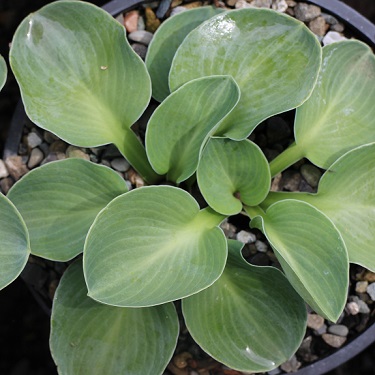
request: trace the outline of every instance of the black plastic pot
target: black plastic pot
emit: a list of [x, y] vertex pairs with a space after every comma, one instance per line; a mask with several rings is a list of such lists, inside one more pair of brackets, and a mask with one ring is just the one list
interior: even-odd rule
[[[369, 346], [375, 342], [375, 322], [368, 329], [346, 345], [332, 354], [295, 372], [294, 375], [321, 375], [340, 366], [357, 355]], [[305, 0], [306, 2], [320, 6], [325, 11], [343, 22], [347, 28], [351, 30], [356, 37], [364, 41], [375, 48], [375, 25], [360, 14], [347, 5], [338, 0]], [[8, 137], [4, 149], [4, 159], [12, 155], [17, 155], [19, 145], [22, 134], [22, 129], [27, 119], [21, 100], [17, 106], [11, 124]], [[135, 8], [152, 0], [113, 0], [101, 7], [113, 16], [116, 16], [121, 13]], [[50, 314], [50, 308], [46, 302], [46, 299], [30, 288], [34, 296], [45, 311]], [[21, 275], [28, 285], [28, 281], [32, 276], [33, 270], [27, 267]], [[169, 7], [171, 0], [162, 0], [159, 9], [159, 14], [166, 11]]]

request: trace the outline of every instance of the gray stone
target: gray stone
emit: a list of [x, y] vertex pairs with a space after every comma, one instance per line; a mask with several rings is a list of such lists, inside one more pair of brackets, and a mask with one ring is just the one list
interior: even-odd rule
[[272, 0], [252, 0], [250, 4], [255, 7], [260, 8], [270, 8], [272, 4]]
[[44, 155], [42, 151], [38, 148], [35, 148], [31, 151], [30, 156], [27, 165], [29, 169], [35, 168], [37, 166], [41, 163], [44, 157]]
[[322, 335], [323, 340], [330, 346], [336, 348], [340, 348], [346, 341], [346, 337], [339, 336], [328, 333]]
[[359, 312], [359, 305], [355, 302], [348, 302], [346, 305], [345, 310], [349, 313], [347, 314], [353, 315], [357, 315]]
[[145, 30], [138, 30], [128, 34], [128, 37], [131, 41], [141, 43], [147, 46], [151, 41], [153, 37], [153, 35], [152, 33]]
[[324, 318], [319, 315], [315, 314], [308, 314], [307, 321], [307, 327], [308, 327], [314, 330], [319, 330], [324, 324]]
[[144, 60], [146, 56], [147, 52], [147, 48], [144, 44], [138, 43], [133, 43], [131, 46], [134, 51]]
[[116, 158], [112, 160], [111, 163], [112, 168], [120, 172], [125, 172], [129, 170], [130, 166], [130, 165], [127, 160], [126, 160], [123, 158]]
[[9, 172], [3, 160], [1, 158], [0, 161], [0, 178], [4, 178], [9, 176]]
[[239, 241], [245, 244], [247, 244], [254, 243], [256, 240], [256, 236], [252, 233], [242, 230], [241, 231], [237, 233], [236, 238]]
[[324, 324], [319, 328], [320, 329], [314, 330], [314, 333], [318, 336], [320, 336], [326, 333], [327, 331], [327, 326], [328, 325]]
[[75, 146], [70, 145], [66, 150], [66, 153], [65, 153], [68, 158], [78, 158], [86, 160], [90, 160], [90, 158], [88, 154], [87, 154], [81, 149]]
[[311, 187], [317, 187], [320, 179], [322, 175], [322, 173], [318, 168], [313, 165], [309, 164], [303, 164], [300, 169], [300, 171], [303, 177]]
[[357, 304], [358, 306], [358, 312], [364, 314], [369, 314], [370, 312], [370, 310], [367, 304], [363, 301], [357, 296], [350, 296], [349, 299], [350, 302], [353, 302]]
[[53, 161], [61, 160], [66, 159], [66, 157], [65, 153], [59, 152], [51, 152], [53, 153], [49, 153], [45, 159], [41, 162], [41, 165], [43, 165]]
[[296, 372], [301, 366], [301, 362], [298, 361], [295, 355], [293, 355], [290, 359], [282, 364], [281, 364], [280, 368], [287, 373], [289, 373]]
[[251, 8], [255, 7], [251, 4], [250, 4], [245, 0], [238, 0], [235, 5], [236, 10], [237, 9]]
[[286, 0], [273, 0], [272, 5], [272, 9], [273, 9], [279, 12], [285, 12], [287, 10], [288, 6]]
[[8, 171], [11, 177], [16, 181], [18, 180], [29, 171], [29, 170], [23, 161], [22, 157], [17, 155], [14, 155], [7, 157], [4, 161]]
[[341, 33], [344, 32], [345, 28], [343, 24], [342, 23], [338, 23], [336, 24], [331, 26], [330, 28], [333, 32], [334, 31]]
[[35, 132], [30, 132], [27, 136], [26, 138], [27, 146], [32, 149], [38, 146], [42, 143], [43, 140], [41, 136]]
[[349, 331], [348, 327], [344, 325], [340, 324], [335, 324], [328, 327], [328, 332], [337, 336], [340, 336], [345, 337], [348, 335]]
[[358, 281], [356, 284], [355, 291], [358, 293], [366, 293], [368, 285], [368, 282], [366, 281]]
[[281, 184], [284, 189], [289, 191], [294, 192], [299, 190], [299, 186], [301, 181], [301, 177], [300, 173], [288, 170], [283, 173], [282, 182]]
[[[178, 6], [174, 8], [173, 8], [171, 12], [170, 17], [188, 10], [188, 9], [182, 6]], [[238, 0], [241, 1], [246, 1], [244, 0]]]
[[225, 221], [221, 223], [220, 228], [223, 230], [226, 237], [233, 239], [236, 237], [236, 227], [232, 224], [225, 220]]
[[268, 251], [268, 247], [267, 244], [261, 241], [257, 240], [255, 243], [255, 246], [258, 252], [265, 253]]
[[321, 15], [321, 11], [320, 7], [314, 5], [310, 5], [305, 3], [298, 3], [294, 8], [295, 16], [297, 19], [303, 22], [309, 22]]
[[63, 141], [61, 140], [57, 140], [52, 143], [51, 144], [49, 148], [49, 152], [58, 152], [65, 153], [68, 147], [68, 145]]
[[322, 42], [324, 46], [327, 45], [344, 40], [348, 39], [339, 33], [335, 31], [329, 31], [323, 38]]
[[107, 146], [106, 146], [102, 157], [105, 159], [112, 159], [116, 157], [120, 157], [122, 156], [120, 152], [115, 145], [111, 144]]
[[277, 375], [281, 374], [282, 370], [278, 367], [274, 369], [267, 372], [267, 375]]
[[334, 25], [338, 23], [339, 22], [336, 18], [329, 14], [327, 14], [323, 12], [322, 11], [321, 15], [329, 25]]
[[317, 17], [308, 23], [308, 25], [311, 31], [316, 35], [320, 37], [323, 37], [326, 33], [327, 29], [328, 31], [329, 26], [326, 22], [323, 17], [319, 16]]
[[375, 283], [370, 283], [372, 284], [368, 285], [367, 289], [367, 293], [368, 293], [372, 301], [375, 301]]

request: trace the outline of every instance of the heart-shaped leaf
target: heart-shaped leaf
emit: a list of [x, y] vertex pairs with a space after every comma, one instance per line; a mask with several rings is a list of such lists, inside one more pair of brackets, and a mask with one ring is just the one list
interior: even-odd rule
[[79, 261], [72, 264], [64, 274], [56, 291], [52, 311], [50, 344], [51, 352], [60, 374], [86, 375], [88, 372], [93, 375], [116, 374], [137, 375], [142, 374], [149, 375], [162, 374], [170, 359], [175, 347], [179, 331], [177, 314], [172, 303], [154, 307], [134, 309], [109, 306], [98, 303], [87, 297], [87, 290], [82, 271], [82, 263]]
[[176, 51], [188, 33], [198, 26], [204, 21], [219, 13], [223, 12], [223, 9], [210, 6], [206, 6], [185, 11], [177, 14], [163, 22], [154, 35], [148, 49], [145, 62], [151, 77], [152, 85], [152, 96], [161, 103], [170, 93], [168, 82], [169, 73], [172, 61]]
[[16, 208], [7, 197], [0, 193], [0, 275], [0, 289], [2, 289], [8, 285], [17, 278], [25, 266], [30, 253], [30, 245], [28, 232], [25, 224], [20, 214]]
[[300, 22], [288, 16], [266, 9], [240, 9], [215, 16], [199, 26], [186, 37], [177, 51], [172, 64], [169, 80], [170, 87], [173, 92], [184, 83], [196, 78], [204, 76], [227, 74], [233, 76], [241, 89], [241, 99], [235, 109], [226, 119], [215, 134], [238, 140], [246, 138], [259, 123], [270, 116], [299, 106], [308, 98], [315, 84], [321, 61], [321, 48], [315, 36]]
[[230, 241], [227, 265], [221, 277], [210, 287], [182, 301], [183, 313], [188, 330], [199, 345], [214, 358], [230, 367], [241, 371], [252, 372], [268, 371], [290, 358], [297, 349], [305, 333], [306, 319], [306, 309], [303, 301], [294, 290], [288, 281], [279, 270], [271, 267], [257, 267], [249, 264], [241, 257], [241, 243]]
[[3, 57], [0, 54], [0, 91], [4, 86], [6, 81], [7, 75], [7, 66], [5, 61]]
[[28, 115], [37, 125], [54, 133], [69, 143], [85, 147], [91, 147], [110, 143], [114, 143], [139, 172], [152, 178], [154, 173], [148, 164], [144, 148], [129, 127], [140, 117], [147, 106], [151, 95], [151, 83], [145, 65], [127, 42], [124, 28], [106, 12], [91, 4], [75, 1], [60, 1], [48, 5], [27, 17], [21, 24], [15, 34], [10, 53], [10, 60], [13, 71], [20, 86], [22, 98]]
[[[287, 277], [295, 289], [316, 312], [332, 321], [337, 321], [344, 307], [347, 295], [349, 264], [347, 251], [343, 240], [339, 232], [330, 219], [310, 204], [292, 199], [287, 199], [269, 206], [266, 214], [255, 217], [251, 222], [252, 226], [262, 230], [275, 251], [277, 257]], [[254, 213], [250, 207], [249, 213], [252, 218]]]
[[160, 174], [166, 174], [169, 180], [179, 183], [190, 177], [196, 170], [202, 149], [209, 136], [217, 127], [219, 122], [232, 111], [238, 102], [240, 95], [239, 89], [235, 81], [229, 76], [212, 76], [197, 79], [187, 83], [169, 96], [155, 111], [149, 121], [146, 134], [146, 150], [151, 164], [156, 172]]
[[224, 268], [227, 256], [227, 245], [225, 237], [218, 225], [225, 217], [208, 208], [200, 211], [197, 202], [187, 193], [181, 189], [169, 186], [151, 186], [133, 190], [113, 200], [97, 217], [87, 237], [84, 253], [84, 272], [89, 291], [89, 296], [101, 302], [118, 306], [138, 307], [156, 305], [188, 296], [209, 286], [220, 276]]
[[295, 199], [303, 200], [315, 206], [329, 217], [341, 233], [348, 251], [350, 262], [359, 264], [375, 272], [375, 259], [374, 244], [375, 222], [375, 143], [361, 146], [345, 154], [330, 167], [321, 178], [317, 194], [295, 193], [297, 194], [272, 192], [267, 199], [268, 203], [287, 198], [291, 196]]
[[23, 217], [30, 233], [31, 248], [33, 254], [52, 260], [67, 261], [83, 251], [84, 241], [90, 226], [101, 209], [105, 207], [111, 200], [127, 191], [126, 183], [117, 173], [108, 168], [80, 159], [67, 159], [62, 161], [52, 162], [33, 170], [16, 183], [9, 191], [8, 196], [18, 209]]
[[207, 203], [216, 211], [226, 215], [233, 215], [239, 213], [242, 209], [242, 203], [251, 206], [257, 205], [263, 201], [269, 192], [271, 177], [268, 163], [266, 158], [258, 146], [248, 140], [238, 141], [233, 141], [229, 139], [217, 138], [211, 138], [204, 150], [197, 172], [197, 179], [200, 190]]
[[353, 40], [348, 40], [323, 47], [323, 63], [316, 86], [309, 100], [297, 110], [295, 122], [295, 132], [297, 145], [311, 162], [323, 168], [327, 168], [336, 160], [346, 152], [358, 146], [375, 141], [375, 57], [370, 47], [361, 42]]

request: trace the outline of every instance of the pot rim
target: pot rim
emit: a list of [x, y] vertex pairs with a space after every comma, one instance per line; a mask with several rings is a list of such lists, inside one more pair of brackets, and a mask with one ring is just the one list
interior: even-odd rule
[[[343, 364], [357, 355], [375, 342], [375, 323], [371, 323], [373, 324], [351, 341], [331, 354], [294, 372], [294, 375], [322, 375], [333, 369]], [[304, 1], [318, 6], [342, 21], [362, 39], [375, 48], [375, 25], [351, 7], [338, 0], [306, 0]], [[18, 146], [21, 139], [23, 126], [27, 118], [21, 98], [15, 110], [4, 147], [4, 151], [3, 155], [4, 159], [10, 156], [17, 154]], [[101, 7], [115, 17], [123, 12], [129, 11], [152, 0], [112, 0]], [[36, 293], [32, 290], [34, 296], [38, 300]]]

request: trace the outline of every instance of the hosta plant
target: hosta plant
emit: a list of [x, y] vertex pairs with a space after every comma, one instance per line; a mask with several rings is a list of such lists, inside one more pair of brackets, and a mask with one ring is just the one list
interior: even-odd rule
[[[113, 143], [148, 185], [128, 191], [127, 183], [113, 170], [78, 158], [48, 163], [28, 173], [13, 186], [6, 197], [1, 195], [0, 252], [1, 288], [19, 276], [30, 254], [62, 263], [77, 258], [63, 275], [54, 297], [51, 321], [50, 349], [60, 374], [162, 374], [176, 346], [180, 325], [173, 301], [182, 300], [182, 312], [188, 331], [205, 352], [231, 368], [249, 372], [269, 371], [290, 357], [298, 348], [306, 328], [306, 303], [323, 317], [336, 322], [344, 307], [347, 293], [349, 261], [375, 271], [375, 106], [375, 58], [369, 46], [351, 39], [322, 48], [314, 35], [300, 22], [285, 15], [263, 9], [220, 10], [207, 7], [184, 12], [163, 23], [153, 38], [144, 64], [127, 42], [124, 27], [102, 10], [85, 2], [63, 1], [50, 4], [23, 20], [12, 41], [10, 64], [18, 82], [26, 112], [34, 123], [76, 146], [93, 147]], [[241, 243], [227, 239], [219, 225], [230, 216], [241, 214], [249, 216], [251, 227], [262, 230], [280, 264], [280, 268], [251, 266], [241, 255]], [[269, 164], [260, 147], [248, 139], [256, 126], [269, 117], [296, 108], [294, 130], [295, 142]], [[279, 192], [270, 192], [271, 178], [304, 157], [325, 171], [316, 194]], [[147, 109], [152, 94], [160, 103], [149, 119], [143, 140], [131, 128]], [[205, 203], [197, 204], [196, 185]]]

